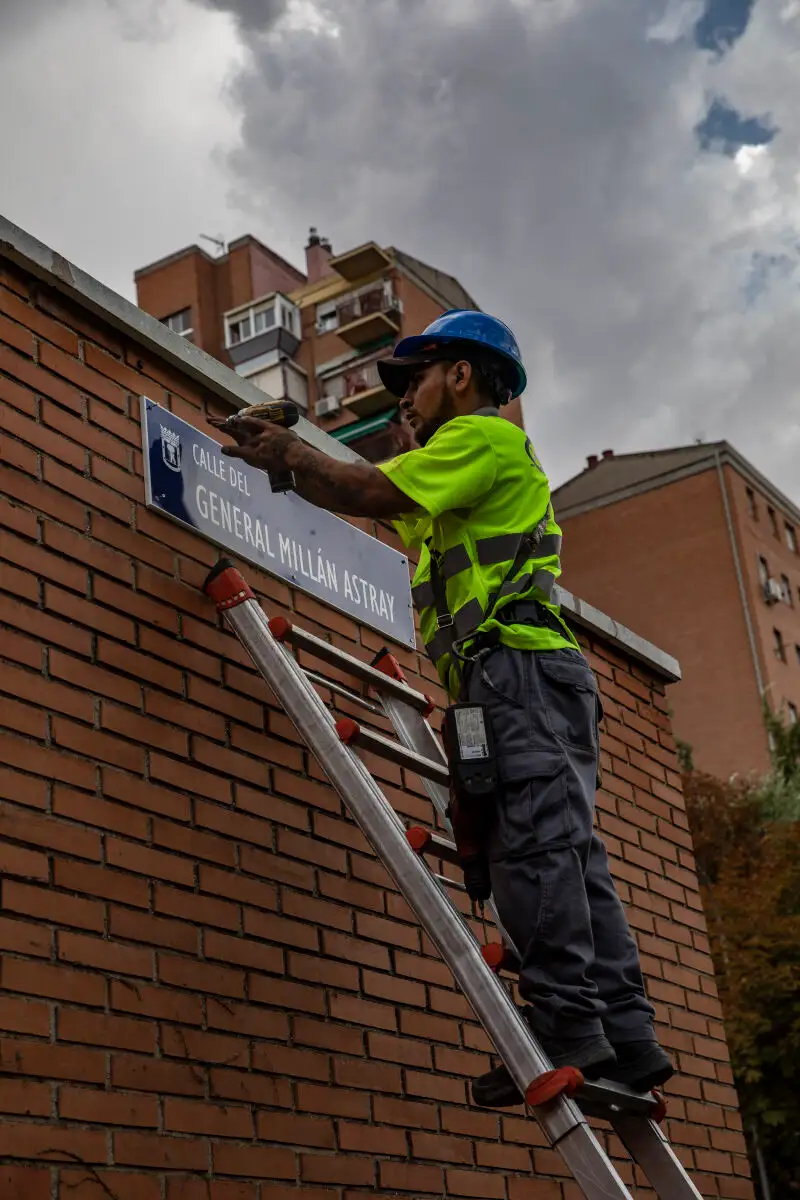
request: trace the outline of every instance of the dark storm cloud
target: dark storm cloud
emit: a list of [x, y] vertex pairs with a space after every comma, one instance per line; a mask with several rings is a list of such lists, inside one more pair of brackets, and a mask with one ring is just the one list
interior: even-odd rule
[[[458, 276], [483, 306], [510, 321], [520, 337], [533, 380], [525, 401], [527, 420], [558, 476], [579, 468], [585, 454], [613, 444], [618, 451], [726, 435], [789, 489], [796, 488], [795, 396], [797, 299], [787, 286], [746, 302], [745, 288], [754, 254], [774, 254], [784, 213], [754, 222], [754, 209], [774, 192], [775, 179], [743, 178], [730, 158], [702, 153], [693, 131], [708, 107], [712, 67], [693, 39], [696, 3], [630, 5], [629, 0], [573, 0], [569, 3], [459, 0], [318, 0], [314, 26], [282, 23], [254, 48], [234, 92], [243, 117], [243, 143], [233, 157], [239, 205], [267, 228], [289, 225], [295, 242], [314, 223], [341, 248], [370, 237], [400, 246]], [[725, 58], [730, 93], [746, 42], [777, 49], [786, 35], [773, 4], [769, 27], [749, 30]], [[755, 393], [767, 421], [754, 419]], [[789, 251], [791, 277], [797, 253]]]
[[209, 9], [231, 14], [237, 20], [243, 33], [246, 34], [267, 32], [285, 14], [287, 7], [287, 0], [196, 0]]

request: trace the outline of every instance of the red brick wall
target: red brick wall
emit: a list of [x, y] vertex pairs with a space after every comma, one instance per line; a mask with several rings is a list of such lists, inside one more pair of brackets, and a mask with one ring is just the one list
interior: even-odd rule
[[[479, 1112], [467, 1106], [467, 1079], [489, 1064], [487, 1041], [437, 957], [269, 692], [198, 590], [217, 553], [209, 544], [145, 510], [137, 418], [141, 391], [198, 425], [217, 406], [201, 389], [88, 314], [0, 262], [0, 658], [0, 1032], [0, 1180], [4, 1200], [359, 1200], [390, 1195], [575, 1199], [578, 1193], [535, 1125], [518, 1113]], [[599, 818], [642, 951], [662, 1038], [680, 1059], [681, 1074], [670, 1087], [669, 1134], [707, 1197], [752, 1197], [675, 762], [663, 685], [598, 639], [589, 648], [607, 703]], [[248, 567], [270, 613], [289, 612], [307, 628], [366, 658], [382, 639]], [[419, 821], [431, 816], [419, 782], [393, 766], [372, 762], [398, 809]], [[429, 684], [431, 669], [417, 654], [400, 651], [413, 682]]]
[[712, 470], [598, 509], [558, 520], [564, 532], [563, 585], [676, 657], [681, 664], [684, 679], [669, 691], [676, 735], [693, 744], [696, 766], [724, 778], [736, 771], [765, 770], [768, 765], [767, 742], [717, 474]]

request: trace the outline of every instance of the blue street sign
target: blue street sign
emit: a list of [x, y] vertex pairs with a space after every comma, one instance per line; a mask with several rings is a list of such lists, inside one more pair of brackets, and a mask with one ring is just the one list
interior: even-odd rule
[[141, 409], [146, 498], [147, 506], [191, 529], [208, 540], [402, 644], [413, 648], [415, 636], [408, 558], [337, 517], [292, 493], [272, 494], [266, 473], [240, 461], [223, 457], [217, 442], [143, 395]]

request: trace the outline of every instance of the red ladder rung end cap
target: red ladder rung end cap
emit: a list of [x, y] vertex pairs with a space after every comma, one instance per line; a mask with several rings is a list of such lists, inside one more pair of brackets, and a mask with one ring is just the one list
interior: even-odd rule
[[402, 668], [395, 656], [388, 652], [383, 652], [374, 664], [375, 669], [400, 682], [406, 683], [406, 678]]
[[292, 630], [292, 623], [286, 618], [281, 616], [277, 616], [270, 619], [268, 622], [269, 629], [275, 639], [279, 642], [284, 642], [288, 637]]
[[205, 592], [216, 605], [218, 611], [225, 611], [250, 599], [254, 599], [254, 594], [237, 567], [231, 565], [220, 571], [216, 571], [207, 581], [204, 587]]
[[406, 836], [410, 846], [416, 853], [421, 854], [429, 844], [431, 840], [431, 835], [429, 831], [422, 827], [411, 827], [406, 830]]
[[436, 703], [434, 699], [425, 693], [426, 706], [423, 711], [423, 715], [426, 719], [431, 716], [436, 709]]
[[506, 948], [500, 943], [489, 943], [481, 947], [481, 954], [484, 960], [487, 964], [494, 972], [498, 972], [502, 968], [506, 955]]
[[348, 744], [356, 740], [361, 731], [358, 722], [350, 718], [342, 718], [335, 723], [336, 732], [342, 742]]
[[585, 1083], [584, 1076], [577, 1067], [565, 1066], [545, 1073], [533, 1080], [526, 1090], [525, 1099], [528, 1105], [533, 1108], [540, 1107], [552, 1102], [562, 1095], [571, 1096]]

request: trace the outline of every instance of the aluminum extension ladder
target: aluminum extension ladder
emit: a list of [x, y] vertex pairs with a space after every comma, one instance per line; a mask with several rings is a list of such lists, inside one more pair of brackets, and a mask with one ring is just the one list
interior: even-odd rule
[[[464, 886], [433, 872], [422, 858], [425, 852], [442, 861], [456, 862], [454, 843], [431, 830], [407, 829], [353, 748], [358, 745], [419, 774], [446, 829], [449, 779], [443, 748], [426, 718], [433, 706], [429, 698], [409, 687], [396, 660], [384, 650], [371, 666], [279, 617], [269, 620], [245, 580], [231, 560], [221, 559], [206, 579], [203, 591], [213, 600], [321, 766], [451, 971], [551, 1144], [561, 1155], [587, 1200], [631, 1200], [631, 1195], [585, 1119], [588, 1115], [607, 1119], [661, 1200], [703, 1200], [658, 1126], [664, 1114], [663, 1101], [655, 1094], [644, 1096], [611, 1082], [570, 1079], [571, 1067], [555, 1071], [496, 973], [515, 952], [509, 941], [482, 948], [444, 888]], [[377, 714], [388, 717], [397, 732], [399, 743], [346, 718], [336, 721], [313, 686], [316, 682]], [[299, 665], [287, 644], [348, 672], [379, 697], [380, 704]]]

